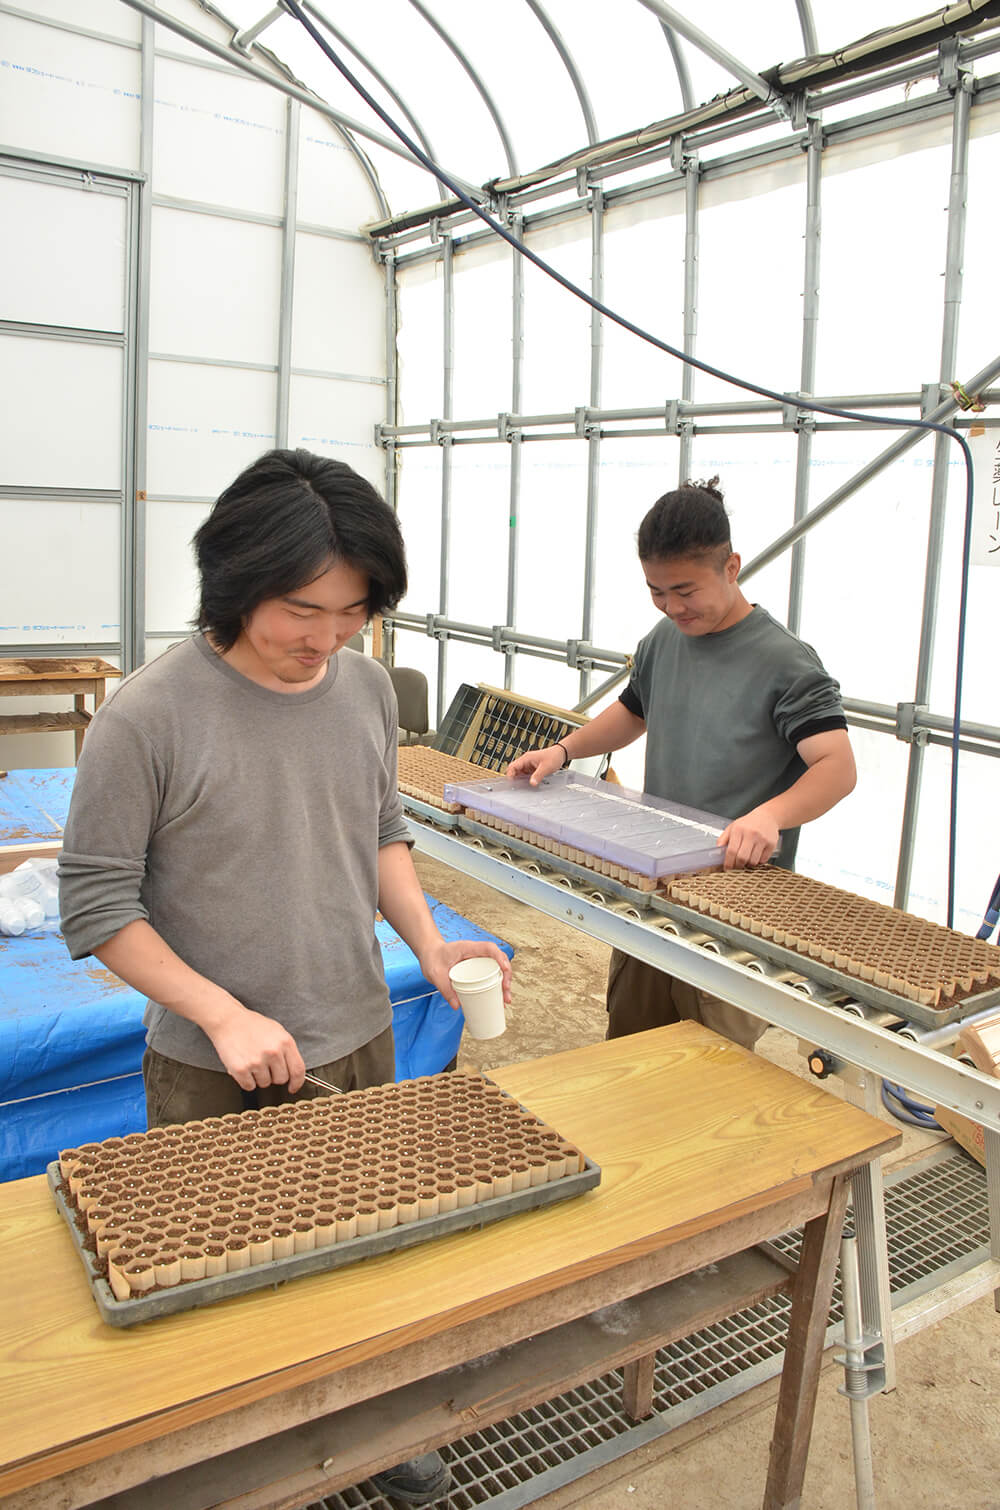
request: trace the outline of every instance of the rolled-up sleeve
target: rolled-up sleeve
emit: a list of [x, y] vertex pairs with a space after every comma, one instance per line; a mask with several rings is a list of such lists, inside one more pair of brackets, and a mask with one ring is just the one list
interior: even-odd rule
[[58, 867], [62, 932], [72, 959], [89, 955], [130, 922], [150, 917], [141, 895], [147, 869], [146, 856], [161, 797], [159, 764], [145, 736], [109, 704], [94, 717], [81, 752]]

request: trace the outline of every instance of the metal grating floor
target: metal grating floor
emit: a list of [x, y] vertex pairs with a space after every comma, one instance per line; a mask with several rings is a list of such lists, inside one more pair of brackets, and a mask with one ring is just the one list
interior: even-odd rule
[[[654, 1398], [657, 1415], [636, 1426], [621, 1411], [621, 1374], [616, 1371], [451, 1444], [440, 1451], [453, 1473], [454, 1487], [437, 1504], [444, 1510], [516, 1510], [779, 1373], [788, 1300], [780, 1295], [659, 1351], [656, 1364]], [[900, 1305], [988, 1256], [989, 1242], [985, 1171], [962, 1152], [943, 1146], [917, 1165], [886, 1177], [885, 1198], [893, 1305]], [[396, 1510], [368, 1481], [316, 1502], [309, 1510]], [[791, 1232], [774, 1244], [797, 1259], [801, 1234]], [[842, 1320], [838, 1278], [830, 1314], [831, 1326]]]

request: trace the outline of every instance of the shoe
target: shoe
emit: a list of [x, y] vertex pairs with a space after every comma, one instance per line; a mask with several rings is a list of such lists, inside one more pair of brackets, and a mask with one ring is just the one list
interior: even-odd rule
[[371, 1481], [384, 1496], [419, 1506], [429, 1504], [446, 1494], [452, 1482], [451, 1472], [438, 1452], [434, 1451], [408, 1460], [371, 1476]]

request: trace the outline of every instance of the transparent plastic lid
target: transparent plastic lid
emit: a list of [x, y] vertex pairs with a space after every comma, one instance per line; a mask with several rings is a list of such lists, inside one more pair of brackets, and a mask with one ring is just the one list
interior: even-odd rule
[[723, 858], [716, 841], [731, 820], [570, 771], [564, 771], [545, 778], [534, 788], [525, 776], [511, 781], [502, 776], [471, 783], [447, 783], [444, 788], [444, 799], [525, 829], [527, 838], [532, 832], [645, 876], [658, 877], [718, 866]]

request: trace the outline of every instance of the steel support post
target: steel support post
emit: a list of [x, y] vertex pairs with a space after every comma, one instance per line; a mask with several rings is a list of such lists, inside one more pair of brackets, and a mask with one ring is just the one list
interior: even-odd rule
[[299, 142], [301, 107], [298, 101], [289, 98], [286, 103], [286, 133], [284, 163], [284, 200], [280, 281], [275, 430], [276, 444], [280, 449], [288, 446], [290, 399], [292, 324], [297, 211]]
[[[990, 1235], [990, 1250], [992, 1259], [1000, 1261], [1000, 1133], [989, 1127], [984, 1127], [984, 1152], [987, 1181], [987, 1193]], [[1000, 1311], [1000, 1290], [994, 1290], [994, 1308]]]
[[[697, 156], [693, 154], [684, 159], [685, 227], [683, 337], [683, 349], [686, 355], [695, 356], [697, 333], [699, 233], [698, 222], [700, 166]], [[692, 476], [693, 422], [685, 419], [679, 426], [678, 482], [682, 484]], [[681, 372], [681, 399], [684, 404], [693, 403], [695, 369], [685, 362]]]
[[[397, 342], [398, 320], [398, 296], [395, 255], [393, 248], [385, 248], [383, 254], [386, 309], [386, 389], [385, 418], [387, 427], [395, 427], [398, 422], [398, 359]], [[385, 461], [385, 497], [389, 506], [398, 514], [398, 452], [394, 436], [390, 434], [384, 437]], [[395, 632], [391, 622], [383, 625], [383, 659], [390, 665], [395, 663]]]
[[145, 661], [146, 518], [150, 276], [155, 65], [155, 26], [145, 17], [141, 24], [140, 93], [140, 184], [129, 191], [130, 269], [126, 310], [125, 370], [124, 377], [127, 407], [123, 469], [121, 653], [123, 671], [129, 672]]
[[[881, 1159], [852, 1175], [852, 1198], [853, 1222], [857, 1239], [860, 1298], [867, 1365], [884, 1370], [883, 1389], [895, 1389], [895, 1362], [891, 1321], [891, 1296]], [[859, 1066], [844, 1064], [841, 1072], [847, 1100], [878, 1119], [881, 1108], [881, 1076]]]
[[[450, 234], [443, 237], [443, 369], [442, 418], [449, 421], [453, 416], [454, 342], [454, 249]], [[452, 438], [449, 433], [439, 437], [442, 448], [440, 562], [439, 573], [439, 613], [444, 618], [448, 612], [448, 585], [452, 483]], [[436, 727], [441, 728], [446, 708], [447, 639], [443, 637], [438, 642], [438, 679], [436, 705]]]
[[[588, 450], [585, 552], [581, 638], [585, 643], [592, 640], [596, 583], [596, 568], [601, 432], [597, 423], [584, 426]], [[603, 226], [604, 218], [604, 197], [601, 189], [596, 187], [591, 190], [590, 204], [591, 220], [591, 291], [594, 298], [603, 303], [604, 267]], [[595, 310], [591, 310], [591, 331], [589, 405], [592, 409], [600, 408], [603, 356], [603, 317]], [[581, 667], [579, 678], [579, 698], [584, 699], [590, 690], [591, 672], [589, 667]]]
[[[956, 378], [957, 344], [961, 300], [968, 174], [968, 151], [972, 80], [970, 74], [959, 72], [954, 98], [950, 189], [947, 222], [947, 243], [940, 369], [941, 393], [947, 392], [945, 385]], [[952, 443], [944, 435], [936, 435], [922, 616], [914, 699], [916, 706], [928, 703], [940, 588], [942, 549], [947, 510], [948, 474]], [[905, 909], [908, 901], [919, 807], [924, 745], [915, 739], [910, 746], [894, 900], [894, 906]]]
[[[821, 193], [823, 130], [821, 121], [814, 119], [808, 122], [807, 173], [807, 188], [802, 340], [799, 391], [806, 397], [814, 393], [819, 307], [820, 250], [821, 240]], [[814, 425], [805, 421], [800, 410], [797, 438], [795, 486], [793, 517], [796, 524], [804, 518], [808, 509], [810, 471]], [[800, 627], [806, 543], [801, 538], [792, 546], [787, 624], [792, 633], [798, 634]]]
[[[510, 627], [516, 623], [519, 555], [519, 514], [521, 485], [522, 431], [516, 425], [510, 431], [509, 520], [505, 623]], [[521, 407], [524, 348], [524, 260], [518, 252], [512, 252], [511, 311], [511, 414], [519, 414]], [[508, 647], [504, 654], [504, 688], [509, 691], [513, 687], [515, 656], [514, 648]], [[512, 217], [511, 228], [518, 240], [524, 239], [524, 216]]]

